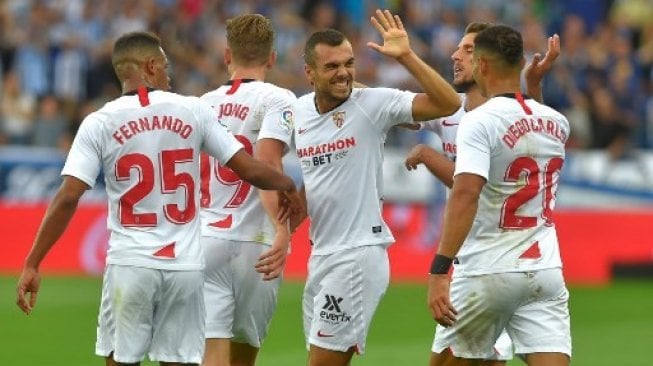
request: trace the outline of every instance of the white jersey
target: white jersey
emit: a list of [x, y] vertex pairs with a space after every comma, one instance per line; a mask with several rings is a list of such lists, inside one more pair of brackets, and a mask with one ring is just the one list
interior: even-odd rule
[[136, 95], [124, 95], [106, 104], [99, 110], [88, 115], [83, 121], [75, 138], [62, 173], [79, 179], [92, 187], [100, 171], [103, 170], [109, 202], [108, 225], [110, 235], [107, 263], [172, 270], [194, 270], [203, 268], [203, 258], [199, 238], [199, 153], [202, 148], [226, 163], [242, 146], [218, 121], [209, 105], [194, 97], [187, 97], [165, 91], [150, 91], [142, 87]]
[[462, 93], [458, 93], [461, 99], [461, 106], [455, 113], [450, 116], [444, 117], [422, 122], [419, 124], [422, 129], [429, 130], [435, 133], [440, 137], [442, 144], [442, 151], [446, 157], [455, 162], [456, 158], [456, 139], [458, 127], [462, 118], [466, 113], [464, 105], [465, 104], [466, 94]]
[[484, 177], [487, 181], [481, 192], [477, 213], [470, 232], [460, 250], [455, 275], [462, 276], [505, 272], [533, 270], [562, 267], [556, 232], [552, 218], [560, 172], [565, 158], [564, 146], [569, 134], [569, 123], [565, 117], [551, 108], [530, 99], [523, 101], [521, 94], [496, 96], [465, 115], [459, 128], [457, 142], [458, 150], [455, 174], [470, 173]]
[[[213, 107], [221, 123], [227, 127], [245, 147], [248, 153], [253, 154], [258, 140], [268, 138], [279, 140], [288, 146], [292, 137], [293, 114], [292, 105], [296, 99], [295, 95], [290, 91], [265, 82], [251, 79], [234, 79], [227, 84], [200, 97]], [[260, 201], [257, 188], [242, 180], [230, 169], [221, 165], [213, 159], [203, 155], [202, 160], [201, 215], [202, 235], [216, 237], [229, 240], [248, 241], [271, 244], [275, 234], [273, 224]]]
[[383, 198], [382, 171], [384, 144], [388, 129], [397, 124], [412, 120], [412, 103], [415, 93], [385, 88], [355, 88], [345, 102], [328, 112], [319, 115], [316, 109], [313, 92], [298, 99], [295, 110], [295, 142], [303, 174], [309, 215], [311, 222], [310, 235], [313, 245], [313, 254], [322, 255], [360, 246], [380, 244], [388, 245], [395, 241], [382, 216], [382, 202]]

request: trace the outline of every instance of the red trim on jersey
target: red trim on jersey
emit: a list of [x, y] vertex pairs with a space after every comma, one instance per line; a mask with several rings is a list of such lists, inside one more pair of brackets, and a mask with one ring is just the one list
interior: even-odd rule
[[213, 223], [208, 224], [208, 226], [219, 228], [229, 228], [231, 227], [233, 223], [233, 219], [232, 214], [230, 214], [224, 219], [220, 220]]
[[524, 110], [528, 116], [533, 114], [531, 109], [525, 104], [524, 98], [521, 92], [517, 92], [516, 94], [515, 92], [515, 97], [518, 102]]
[[173, 243], [168, 244], [153, 254], [153, 256], [157, 257], [170, 258], [175, 258], [175, 253], [174, 251], [176, 242], [171, 242]]
[[230, 89], [226, 92], [226, 95], [231, 95], [235, 93], [238, 89], [242, 83], [242, 79], [233, 79], [233, 82]]
[[539, 246], [539, 241], [536, 241], [518, 258], [523, 259], [536, 259], [541, 257], [541, 254]]
[[149, 97], [148, 94], [149, 92], [147, 88], [143, 87], [138, 87], [137, 92], [140, 104], [144, 107], [149, 105], [150, 103]]

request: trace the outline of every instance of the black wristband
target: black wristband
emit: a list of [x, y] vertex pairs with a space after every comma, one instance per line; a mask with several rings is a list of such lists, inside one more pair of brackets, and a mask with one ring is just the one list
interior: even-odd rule
[[431, 264], [430, 270], [430, 274], [448, 274], [450, 268], [453, 262], [453, 258], [448, 257], [440, 254], [437, 254], [434, 258]]

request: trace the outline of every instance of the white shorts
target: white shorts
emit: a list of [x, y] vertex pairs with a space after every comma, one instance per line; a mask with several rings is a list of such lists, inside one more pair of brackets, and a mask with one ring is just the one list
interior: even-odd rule
[[107, 358], [113, 351], [113, 360], [122, 363], [134, 363], [142, 361], [146, 354], [152, 361], [200, 364], [204, 349], [204, 308], [201, 271], [172, 271], [129, 266], [108, 265], [104, 273], [102, 295], [97, 331], [96, 354]]
[[515, 353], [521, 355], [540, 352], [559, 352], [571, 356], [571, 341], [568, 302], [569, 295], [560, 268], [529, 272], [502, 273], [467, 277], [457, 277], [452, 280], [450, 292], [452, 304], [458, 311], [457, 322], [448, 329], [438, 325], [432, 349], [434, 353], [440, 353], [448, 347], [456, 357], [472, 359], [491, 359], [495, 354], [493, 346], [505, 327], [514, 344]]
[[246, 343], [259, 349], [262, 341], [268, 333], [268, 327], [276, 307], [278, 290], [281, 283], [281, 277], [270, 281], [263, 281], [262, 274], [256, 272], [254, 266], [260, 255], [271, 247], [259, 243], [235, 241], [203, 236], [201, 240], [205, 256], [204, 285], [204, 293], [206, 312], [206, 338], [219, 338], [230, 339], [235, 342]]
[[354, 346], [359, 354], [364, 353], [366, 339], [371, 321], [378, 305], [388, 286], [389, 278], [389, 265], [386, 246], [372, 245], [350, 249], [327, 255], [311, 256], [309, 260], [308, 277], [303, 296], [303, 317], [304, 329], [307, 345], [311, 344], [325, 349], [345, 352]]

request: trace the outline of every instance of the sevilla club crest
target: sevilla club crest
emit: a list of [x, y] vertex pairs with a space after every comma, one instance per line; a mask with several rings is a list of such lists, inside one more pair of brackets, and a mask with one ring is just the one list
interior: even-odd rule
[[333, 121], [336, 126], [336, 127], [341, 128], [345, 121], [345, 111], [335, 111], [337, 112], [333, 112], [332, 117]]

